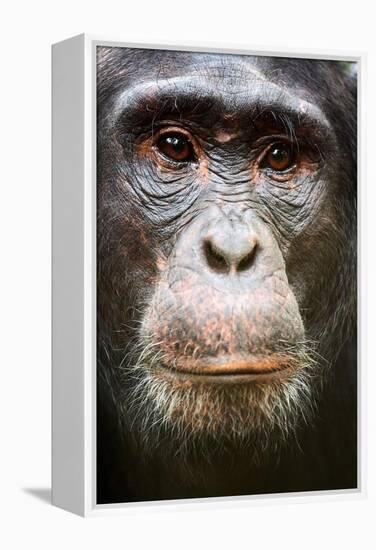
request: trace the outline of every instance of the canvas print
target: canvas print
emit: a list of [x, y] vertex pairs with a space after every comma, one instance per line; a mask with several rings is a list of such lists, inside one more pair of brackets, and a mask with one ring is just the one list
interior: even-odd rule
[[97, 490], [97, 504], [348, 489], [357, 488], [357, 167], [357, 63], [328, 60], [98, 46], [97, 51]]

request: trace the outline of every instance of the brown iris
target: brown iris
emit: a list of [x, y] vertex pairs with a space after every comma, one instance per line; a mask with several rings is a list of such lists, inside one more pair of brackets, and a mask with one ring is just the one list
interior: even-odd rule
[[169, 159], [181, 163], [186, 163], [192, 161], [194, 158], [194, 153], [193, 146], [188, 136], [182, 133], [174, 132], [162, 134], [157, 141], [156, 145], [160, 153]]
[[284, 172], [288, 170], [294, 166], [295, 161], [295, 157], [294, 152], [291, 146], [287, 144], [283, 143], [279, 143], [272, 146], [269, 150], [264, 158], [263, 162], [263, 166], [272, 170], [276, 172]]

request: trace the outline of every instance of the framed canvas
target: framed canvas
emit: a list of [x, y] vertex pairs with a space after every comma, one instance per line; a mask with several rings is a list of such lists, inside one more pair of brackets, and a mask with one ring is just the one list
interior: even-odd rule
[[81, 35], [53, 45], [53, 369], [52, 486], [53, 504], [82, 515], [106, 513], [119, 507], [213, 505], [237, 501], [251, 503], [261, 498], [341, 498], [363, 493], [364, 470], [361, 466], [361, 377], [357, 338], [358, 316], [358, 215], [357, 211], [359, 132], [359, 86], [363, 56], [308, 52], [270, 52], [226, 47], [126, 44]]

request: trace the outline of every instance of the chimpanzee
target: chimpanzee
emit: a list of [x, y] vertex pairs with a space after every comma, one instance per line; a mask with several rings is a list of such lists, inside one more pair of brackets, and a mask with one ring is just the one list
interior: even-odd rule
[[336, 61], [112, 47], [97, 47], [97, 319], [98, 326], [97, 435], [97, 503], [357, 488], [356, 258], [357, 242], [356, 185], [357, 105], [356, 63]]

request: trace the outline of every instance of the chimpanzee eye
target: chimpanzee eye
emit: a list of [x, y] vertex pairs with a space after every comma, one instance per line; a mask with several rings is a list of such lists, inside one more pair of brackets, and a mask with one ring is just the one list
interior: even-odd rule
[[183, 163], [187, 163], [195, 159], [193, 146], [188, 136], [175, 132], [162, 134], [159, 138], [156, 144], [159, 151], [167, 158], [176, 162]]
[[284, 172], [288, 170], [294, 166], [296, 161], [296, 154], [291, 145], [284, 143], [276, 143], [269, 149], [263, 160], [262, 165], [263, 168], [268, 168], [276, 172]]

